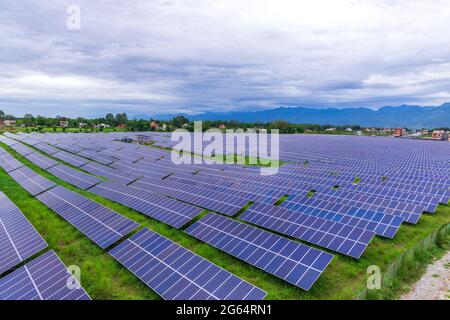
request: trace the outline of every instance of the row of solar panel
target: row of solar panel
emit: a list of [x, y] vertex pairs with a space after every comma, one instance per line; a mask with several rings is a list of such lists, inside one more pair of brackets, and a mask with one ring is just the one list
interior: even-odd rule
[[[262, 299], [267, 293], [236, 277], [172, 242], [171, 249], [176, 248], [178, 254], [182, 253], [187, 260], [181, 260], [177, 262], [178, 266], [186, 268], [191, 263], [195, 263], [188, 267], [189, 273], [184, 275], [180, 270], [173, 269], [175, 266], [161, 260], [144, 250], [140, 258], [147, 268], [153, 263], [151, 270], [158, 270], [162, 267], [161, 274], [156, 274], [154, 282], [142, 278], [146, 283], [163, 297], [169, 299]], [[136, 223], [74, 192], [59, 186], [39, 195], [37, 199], [43, 202], [89, 237], [103, 248], [108, 247], [137, 227]], [[54, 291], [50, 296], [46, 291], [41, 291], [34, 287], [35, 291], [29, 289], [25, 279], [19, 281], [23, 284], [19, 286], [10, 280], [23, 279], [27, 266], [23, 267], [4, 279], [5, 284], [0, 284], [0, 297], [6, 299], [24, 299], [47, 298], [52, 299], [56, 298]], [[74, 293], [58, 292], [61, 298], [74, 299], [86, 297], [85, 295], [78, 296]], [[120, 259], [129, 255], [129, 251], [121, 249]], [[33, 282], [33, 276], [29, 275], [29, 281]], [[160, 288], [166, 288], [165, 292], [160, 292]], [[170, 277], [166, 279], [170, 272], [174, 272]], [[127, 261], [121, 260], [126, 266]], [[142, 230], [148, 233], [150, 230]]]
[[[166, 195], [175, 196], [176, 198], [190, 202], [200, 206], [204, 206], [215, 211], [227, 213], [226, 208], [230, 206], [224, 202], [220, 203], [221, 201], [211, 200], [211, 196], [207, 197], [199, 197], [199, 190], [195, 190], [197, 194], [189, 193], [184, 193], [176, 192], [175, 194], [173, 189], [170, 193], [166, 187], [165, 193]], [[356, 257], [359, 257], [367, 246], [369, 242], [361, 244], [359, 243], [355, 246], [348, 247], [348, 245], [340, 246], [336, 246], [334, 241], [332, 246], [328, 244], [323, 246], [329, 248], [331, 247], [336, 251]], [[104, 196], [109, 195], [109, 198], [113, 200], [119, 196], [124, 197], [122, 193], [117, 194], [118, 190], [105, 189], [103, 186], [99, 186], [91, 191], [95, 192]], [[128, 201], [120, 201], [124, 204], [128, 203], [128, 205], [135, 208], [139, 206], [141, 211], [145, 210], [142, 205], [142, 203], [146, 204], [143, 199], [132, 198], [129, 194], [127, 198]], [[155, 192], [155, 184], [151, 185], [152, 188], [148, 188], [150, 179], [148, 178], [145, 180], [141, 180], [135, 183], [136, 186]], [[239, 206], [234, 207], [232, 211], [227, 212], [232, 215], [239, 211], [246, 202], [244, 199], [238, 199]], [[307, 228], [310, 230], [316, 230], [311, 228], [311, 222], [306, 221], [302, 226], [303, 228]], [[312, 237], [308, 238], [303, 237], [303, 239], [308, 239], [310, 242], [318, 244], [319, 242]], [[395, 233], [395, 227], [394, 231], [388, 226], [382, 231], [391, 230], [388, 232]], [[380, 220], [375, 226], [374, 230], [380, 230]], [[161, 218], [159, 219], [165, 222], [170, 221], [171, 217], [167, 221], [167, 217]], [[127, 187], [122, 187], [128, 191], [135, 191], [134, 189]], [[148, 211], [148, 207], [146, 211], [148, 215], [155, 217], [155, 215]], [[354, 224], [359, 221], [357, 218], [353, 218]], [[113, 185], [112, 187], [117, 189], [119, 185]], [[331, 234], [327, 234], [328, 237], [337, 235]], [[351, 239], [348, 241], [355, 241], [359, 239]], [[100, 189], [103, 193], [98, 193]], [[209, 192], [210, 196], [214, 192]], [[324, 244], [326, 242], [322, 241], [320, 243]], [[231, 199], [228, 195], [228, 201]], [[187, 222], [193, 218], [189, 218]], [[371, 237], [368, 237], [370, 242]], [[182, 225], [185, 223], [181, 221]], [[182, 226], [178, 224], [177, 227]]]
[[[0, 279], [0, 300], [70, 300], [89, 299], [89, 297], [73, 277], [53, 251], [49, 251], [29, 262]], [[47, 244], [22, 213], [4, 194], [0, 191], [0, 274], [4, 273], [47, 248]], [[74, 284], [74, 287], [68, 287], [68, 283]]]

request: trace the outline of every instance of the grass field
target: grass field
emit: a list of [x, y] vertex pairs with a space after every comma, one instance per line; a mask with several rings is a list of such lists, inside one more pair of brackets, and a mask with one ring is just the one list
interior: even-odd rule
[[[403, 225], [393, 240], [383, 239], [378, 237], [374, 239], [360, 260], [354, 259], [337, 254], [329, 266], [310, 291], [306, 292], [226, 254], [180, 231], [145, 216], [133, 210], [82, 190], [73, 187], [36, 166], [4, 144], [0, 144], [19, 160], [40, 174], [61, 185], [84, 195], [122, 214], [186, 247], [220, 266], [267, 291], [267, 299], [353, 299], [365, 287], [367, 266], [376, 265], [383, 270], [407, 249], [412, 247], [419, 241], [443, 225], [450, 223], [450, 207], [442, 204], [434, 215], [423, 215], [418, 225]], [[78, 265], [81, 269], [81, 281], [83, 286], [93, 299], [159, 299], [159, 297], [111, 257], [59, 216], [30, 195], [0, 168], [0, 188], [22, 211], [49, 244], [67, 265]]]

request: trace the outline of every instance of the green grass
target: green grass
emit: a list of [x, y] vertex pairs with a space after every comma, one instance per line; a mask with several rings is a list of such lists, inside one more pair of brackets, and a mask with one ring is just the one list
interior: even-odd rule
[[[436, 230], [439, 226], [450, 223], [450, 207], [441, 205], [435, 215], [424, 215], [417, 226], [403, 224], [394, 240], [375, 238], [360, 260], [354, 259], [337, 254], [329, 266], [310, 291], [306, 292], [214, 248], [178, 230], [156, 221], [122, 205], [73, 187], [36, 166], [10, 148], [2, 144], [4, 148], [25, 164], [40, 174], [61, 185], [75, 191], [108, 207], [165, 236], [268, 292], [268, 299], [353, 299], [365, 286], [367, 266], [378, 265], [383, 272], [389, 264], [397, 258], [407, 249], [412, 247], [419, 241]], [[93, 299], [159, 299], [157, 295], [86, 237], [52, 211], [31, 196], [0, 168], [0, 188], [22, 211], [50, 245], [67, 265], [78, 265], [82, 272], [82, 284]]]
[[285, 201], [289, 198], [289, 195], [285, 194], [286, 195], [283, 195], [280, 199], [276, 201], [274, 205], [277, 206], [279, 206]]
[[[429, 250], [417, 250], [412, 257], [408, 259], [408, 260], [400, 270], [395, 278], [388, 281], [381, 290], [370, 290], [368, 293], [367, 299], [375, 300], [398, 299], [403, 293], [407, 293], [415, 282], [417, 282], [426, 271], [428, 265], [441, 258], [447, 252], [450, 250], [450, 235], [447, 234], [444, 238], [440, 240], [437, 246]], [[440, 276], [433, 273], [432, 277], [436, 278]]]

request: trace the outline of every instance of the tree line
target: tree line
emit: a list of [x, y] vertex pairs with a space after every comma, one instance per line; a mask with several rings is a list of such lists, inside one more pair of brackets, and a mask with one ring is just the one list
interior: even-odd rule
[[[46, 117], [38, 115], [26, 114], [22, 117], [17, 118], [11, 115], [6, 114], [0, 109], [0, 120], [16, 120], [16, 125], [21, 126], [38, 128], [55, 128], [60, 126], [61, 121], [68, 121], [68, 128], [84, 128], [88, 129], [104, 124], [112, 128], [116, 128], [122, 126], [131, 131], [138, 131], [159, 130], [162, 128], [161, 124], [164, 123], [168, 132], [176, 128], [184, 128], [190, 131], [194, 131], [194, 123], [184, 116], [180, 115], [168, 120], [160, 121], [156, 119], [144, 120], [146, 119], [129, 119], [126, 113], [117, 113], [116, 115], [109, 113], [103, 117], [95, 118], [83, 118], [85, 117], [70, 118], [62, 116], [50, 117]], [[274, 121], [265, 123], [263, 122], [248, 122], [212, 120], [207, 120], [202, 122], [202, 127], [204, 131], [212, 128], [241, 129], [278, 129], [282, 133], [322, 133], [331, 128], [335, 128], [337, 132], [345, 132], [345, 129], [350, 128], [353, 130], [361, 130], [361, 127], [356, 125], [340, 126], [309, 124], [293, 124], [283, 120]], [[150, 126], [151, 122], [158, 123], [159, 127], [155, 128]]]

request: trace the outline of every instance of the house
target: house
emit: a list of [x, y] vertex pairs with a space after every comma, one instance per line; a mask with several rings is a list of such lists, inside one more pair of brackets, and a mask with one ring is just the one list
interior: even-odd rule
[[376, 133], [379, 131], [375, 128], [366, 128], [365, 127], [364, 132], [369, 133]]
[[9, 127], [15, 126], [16, 124], [16, 120], [4, 120], [4, 126]]
[[159, 129], [159, 124], [155, 121], [151, 121], [149, 125], [150, 128], [155, 130]]
[[449, 133], [443, 130], [434, 130], [432, 134], [432, 139], [436, 140], [447, 141], [449, 140]]
[[0, 128], [3, 128], [4, 126], [4, 120], [2, 119], [0, 119]]
[[426, 136], [430, 134], [431, 133], [427, 130], [421, 130], [422, 135]]
[[346, 128], [345, 131], [348, 132], [353, 132], [353, 129], [351, 128]]
[[65, 128], [69, 127], [69, 121], [63, 120], [64, 121], [60, 121], [59, 125], [61, 128]]
[[78, 126], [81, 130], [81, 128], [86, 128], [87, 127], [87, 123], [79, 123]]
[[105, 129], [106, 128], [110, 128], [110, 125], [104, 124], [105, 123], [101, 123], [93, 126], [95, 129], [99, 129], [101, 128]]
[[117, 127], [119, 129], [126, 129], [126, 124], [118, 124]]
[[328, 128], [324, 130], [327, 132], [332, 132], [336, 131], [336, 128]]
[[220, 124], [218, 127], [219, 129], [224, 130], [227, 128], [225, 124]]
[[402, 128], [396, 128], [398, 129], [394, 129], [394, 137], [402, 137], [406, 135], [406, 129]]

